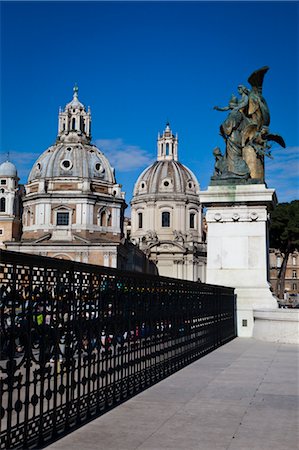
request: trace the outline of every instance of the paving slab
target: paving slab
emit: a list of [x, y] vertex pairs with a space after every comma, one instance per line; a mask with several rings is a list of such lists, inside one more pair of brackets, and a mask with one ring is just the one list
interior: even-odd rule
[[297, 345], [264, 342], [243, 338], [237, 338], [105, 414], [47, 447], [50, 450], [91, 450], [234, 450], [299, 450], [299, 349]]

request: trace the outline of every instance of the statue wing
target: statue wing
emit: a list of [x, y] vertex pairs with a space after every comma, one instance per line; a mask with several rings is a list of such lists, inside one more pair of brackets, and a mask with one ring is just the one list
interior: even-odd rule
[[284, 140], [280, 135], [276, 134], [267, 134], [265, 137], [266, 140], [269, 141], [274, 141], [284, 148], [286, 148], [286, 145]]
[[264, 77], [267, 72], [269, 69], [268, 65], [263, 67], [255, 71], [249, 76], [248, 81], [251, 86], [252, 86], [252, 90], [259, 94], [260, 95], [262, 95], [262, 89]]

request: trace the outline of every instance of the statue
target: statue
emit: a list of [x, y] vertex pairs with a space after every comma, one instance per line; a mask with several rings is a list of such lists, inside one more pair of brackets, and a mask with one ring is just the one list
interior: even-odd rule
[[174, 237], [174, 241], [180, 242], [184, 243], [184, 237], [181, 231], [175, 230], [173, 231]]
[[222, 108], [215, 105], [214, 109], [218, 111], [229, 111], [229, 114], [220, 127], [220, 133], [226, 144], [225, 154], [223, 156], [218, 146], [213, 152], [215, 159], [215, 170], [212, 180], [238, 180], [242, 179], [246, 182], [264, 182], [264, 156], [272, 158], [270, 150], [271, 146], [268, 141], [274, 141], [285, 148], [285, 143], [282, 137], [277, 134], [273, 134], [269, 133], [270, 115], [266, 101], [262, 95], [262, 89], [264, 76], [269, 68], [264, 67], [252, 73], [248, 79], [248, 81], [251, 86], [251, 90], [242, 85], [238, 85], [238, 92], [241, 98], [239, 99], [233, 94], [230, 100], [228, 106]]
[[148, 230], [145, 236], [145, 239], [148, 241], [154, 242], [158, 242], [158, 237], [156, 232], [151, 230]]

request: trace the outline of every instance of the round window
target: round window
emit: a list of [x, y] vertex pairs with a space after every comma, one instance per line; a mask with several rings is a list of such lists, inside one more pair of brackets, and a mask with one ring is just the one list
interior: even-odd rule
[[36, 166], [39, 171], [41, 170], [41, 164], [39, 163], [38, 162]]
[[71, 151], [71, 147], [67, 147], [67, 151]]
[[95, 167], [97, 171], [101, 171], [101, 164], [100, 163], [96, 163], [95, 166]]
[[71, 169], [72, 165], [71, 161], [66, 159], [61, 162], [61, 166], [64, 170], [68, 170]]
[[191, 188], [192, 190], [192, 186], [193, 187], [191, 182], [190, 181], [188, 185], [190, 190]]
[[141, 188], [144, 188], [145, 187], [145, 183], [141, 183]]
[[168, 181], [164, 181], [164, 186], [167, 187], [169, 186], [169, 182]]

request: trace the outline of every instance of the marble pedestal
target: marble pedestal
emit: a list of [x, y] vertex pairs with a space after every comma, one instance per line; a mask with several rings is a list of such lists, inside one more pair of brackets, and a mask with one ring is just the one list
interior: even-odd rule
[[207, 191], [200, 192], [200, 200], [207, 209], [206, 218], [208, 228], [207, 241], [207, 283], [234, 287], [237, 298], [237, 310], [238, 336], [249, 337], [253, 336], [254, 318], [254, 310], [272, 310], [278, 308], [277, 302], [270, 290], [270, 285], [268, 281], [268, 208], [276, 202], [275, 190], [266, 188], [265, 184], [209, 186]]

